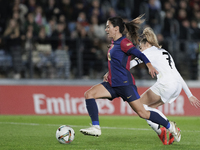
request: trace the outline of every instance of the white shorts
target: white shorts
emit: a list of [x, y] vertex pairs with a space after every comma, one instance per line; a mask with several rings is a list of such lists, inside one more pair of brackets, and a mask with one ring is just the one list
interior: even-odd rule
[[170, 82], [163, 84], [159, 82], [157, 82], [151, 87], [150, 88], [155, 94], [160, 96], [162, 101], [164, 102], [162, 103], [171, 103], [180, 95], [182, 88], [182, 84], [178, 82], [173, 82], [175, 83]]

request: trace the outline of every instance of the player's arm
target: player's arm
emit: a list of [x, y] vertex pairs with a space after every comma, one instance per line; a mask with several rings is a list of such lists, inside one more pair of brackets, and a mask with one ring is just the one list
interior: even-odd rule
[[142, 61], [136, 57], [135, 59], [134, 57], [134, 59], [130, 61], [130, 69], [144, 62]]
[[149, 73], [152, 77], [153, 79], [158, 73], [158, 71], [154, 68], [149, 60], [141, 51], [134, 47], [133, 47], [127, 51], [129, 52], [127, 53], [131, 54], [135, 56], [144, 62], [148, 68], [149, 72]]
[[122, 51], [123, 51], [129, 55], [133, 55], [137, 57], [143, 61], [146, 65], [148, 68], [149, 72], [152, 77], [153, 79], [155, 75], [156, 76], [157, 73], [158, 75], [158, 72], [152, 65], [146, 56], [142, 53], [134, 46], [132, 42], [131, 42], [127, 39], [123, 39], [120, 44]]
[[178, 72], [180, 79], [181, 83], [184, 91], [188, 98], [192, 106], [195, 106], [197, 109], [199, 107], [200, 109], [200, 101], [194, 96], [193, 95], [188, 87], [186, 83], [183, 79], [179, 73]]

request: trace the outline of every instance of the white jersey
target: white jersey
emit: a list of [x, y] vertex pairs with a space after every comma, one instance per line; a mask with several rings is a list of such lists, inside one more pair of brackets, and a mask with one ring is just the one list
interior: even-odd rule
[[[168, 102], [170, 103], [174, 101], [179, 95], [182, 89], [183, 88], [188, 97], [188, 98], [192, 96], [192, 94], [189, 89], [182, 77], [180, 75], [175, 66], [175, 64], [173, 59], [169, 53], [165, 50], [164, 49], [160, 49], [154, 46], [151, 47], [143, 51], [142, 53], [146, 54], [145, 55], [149, 60], [153, 66], [159, 73], [157, 76], [157, 82], [150, 88], [155, 94], [160, 95], [162, 100], [164, 103]], [[133, 59], [130, 64], [131, 68], [136, 65], [142, 62], [142, 61], [137, 59]]]

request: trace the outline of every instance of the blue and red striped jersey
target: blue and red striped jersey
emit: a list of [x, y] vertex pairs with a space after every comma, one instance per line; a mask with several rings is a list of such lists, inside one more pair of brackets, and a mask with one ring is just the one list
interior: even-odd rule
[[107, 54], [108, 60], [108, 70], [109, 68], [108, 80], [109, 84], [113, 87], [130, 85], [133, 84], [135, 85], [135, 80], [133, 76], [130, 72], [130, 66], [131, 56], [133, 55], [141, 59], [145, 64], [149, 62], [149, 61], [144, 54], [139, 51], [133, 44], [133, 43], [124, 36], [113, 42]]

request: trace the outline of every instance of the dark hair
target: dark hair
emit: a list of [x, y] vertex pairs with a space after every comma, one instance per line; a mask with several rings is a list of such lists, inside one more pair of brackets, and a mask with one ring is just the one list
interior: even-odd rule
[[112, 17], [108, 19], [111, 23], [113, 26], [114, 27], [119, 26], [119, 32], [122, 33], [123, 33], [125, 28], [124, 24], [125, 24], [122, 18], [120, 17]]
[[138, 32], [140, 28], [140, 26], [145, 20], [141, 18], [145, 15], [140, 15], [140, 16], [129, 22], [125, 23], [121, 17], [113, 17], [108, 19], [114, 27], [119, 26], [119, 32], [123, 34], [126, 34], [127, 38], [131, 38], [136, 45], [140, 44], [139, 43], [139, 34]]

